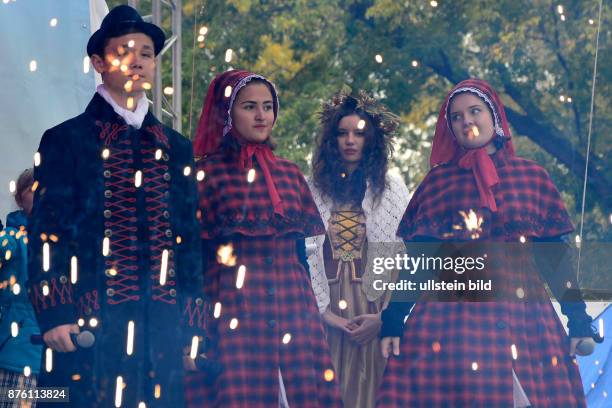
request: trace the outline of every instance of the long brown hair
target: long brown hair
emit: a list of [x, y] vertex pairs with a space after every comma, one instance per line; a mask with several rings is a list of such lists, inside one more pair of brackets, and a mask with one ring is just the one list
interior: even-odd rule
[[[368, 180], [376, 201], [379, 199], [385, 188], [385, 176], [387, 171], [389, 158], [393, 149], [378, 121], [367, 112], [359, 107], [356, 99], [349, 97], [329, 115], [322, 120], [322, 127], [317, 139], [312, 161], [312, 173], [314, 184], [325, 195], [331, 198], [338, 203], [360, 206], [365, 194]], [[339, 123], [345, 116], [356, 115], [366, 122], [365, 131], [365, 140], [362, 158], [357, 167], [351, 174], [347, 172], [338, 147], [338, 129]]]

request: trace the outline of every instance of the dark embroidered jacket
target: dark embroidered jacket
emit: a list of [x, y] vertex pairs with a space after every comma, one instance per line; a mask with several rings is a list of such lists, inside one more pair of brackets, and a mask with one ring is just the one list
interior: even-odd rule
[[[203, 327], [204, 307], [196, 213], [196, 194], [191, 143], [148, 113], [140, 130], [127, 125], [97, 93], [84, 113], [45, 132], [39, 150], [41, 161], [35, 172], [37, 187], [31, 220], [29, 257], [30, 295], [43, 333], [54, 327], [79, 321], [96, 336], [97, 353], [118, 354], [112, 359], [127, 370], [131, 360], [141, 362], [133, 367], [137, 371], [147, 367], [155, 372], [164, 370], [164, 360], [180, 372], [181, 346], [188, 345], [192, 334]], [[134, 357], [126, 355], [126, 332], [129, 320], [135, 323]], [[143, 367], [138, 353], [147, 362]], [[105, 374], [111, 374], [117, 369], [112, 367]]]

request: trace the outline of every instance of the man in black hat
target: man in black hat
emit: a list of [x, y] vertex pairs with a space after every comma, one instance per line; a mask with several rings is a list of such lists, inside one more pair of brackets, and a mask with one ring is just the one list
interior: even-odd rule
[[[198, 335], [203, 328], [205, 303], [201, 292], [202, 284], [196, 214], [196, 193], [191, 142], [163, 124], [149, 112], [145, 93], [153, 84], [156, 60], [165, 40], [163, 30], [144, 21], [135, 9], [120, 5], [109, 12], [89, 41], [86, 49], [103, 81], [84, 113], [44, 132], [39, 148], [40, 164], [34, 169], [37, 186], [30, 226], [29, 291], [46, 345], [52, 352], [45, 352], [40, 386], [69, 386], [71, 405], [77, 407], [93, 406], [168, 407], [182, 406], [182, 362], [186, 345], [197, 349]], [[71, 334], [89, 330], [96, 338], [92, 348], [75, 347]]]

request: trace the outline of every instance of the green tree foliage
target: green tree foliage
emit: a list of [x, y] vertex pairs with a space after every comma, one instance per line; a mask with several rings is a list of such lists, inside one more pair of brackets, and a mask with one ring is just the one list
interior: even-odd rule
[[[435, 122], [441, 101], [454, 83], [471, 76], [487, 79], [500, 92], [507, 107], [518, 154], [539, 161], [551, 174], [578, 224], [581, 206], [588, 133], [599, 1], [565, 0], [560, 11], [557, 3], [539, 0], [438, 1], [435, 7], [427, 1], [365, 0], [183, 0], [183, 128], [186, 135], [193, 136], [208, 84], [215, 75], [231, 67], [254, 70], [270, 77], [279, 87], [282, 110], [275, 131], [279, 154], [295, 161], [307, 172], [312, 145], [318, 129], [317, 113], [323, 100], [345, 84], [355, 89], [366, 89], [378, 97], [402, 118], [403, 126], [397, 139], [394, 163], [413, 190], [426, 173]], [[609, 24], [612, 11], [604, 2], [600, 39], [586, 206], [585, 238], [610, 240], [612, 204], [610, 190], [612, 170], [608, 160], [612, 147], [609, 129], [612, 116], [610, 103], [612, 68]], [[146, 14], [150, 9], [150, 0], [141, 0], [138, 7]], [[202, 43], [195, 40], [204, 25], [208, 30]], [[229, 63], [224, 60], [227, 49], [233, 49], [233, 58]], [[164, 63], [165, 79], [169, 77], [167, 58]], [[169, 15], [163, 20], [169, 28]], [[123, 2], [112, 0], [110, 6]]]

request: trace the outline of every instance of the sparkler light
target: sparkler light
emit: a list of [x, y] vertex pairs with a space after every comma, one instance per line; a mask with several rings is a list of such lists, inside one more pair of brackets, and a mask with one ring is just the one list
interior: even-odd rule
[[236, 257], [233, 253], [233, 246], [231, 243], [227, 245], [220, 245], [217, 252], [217, 262], [223, 265], [232, 267], [236, 265]]

